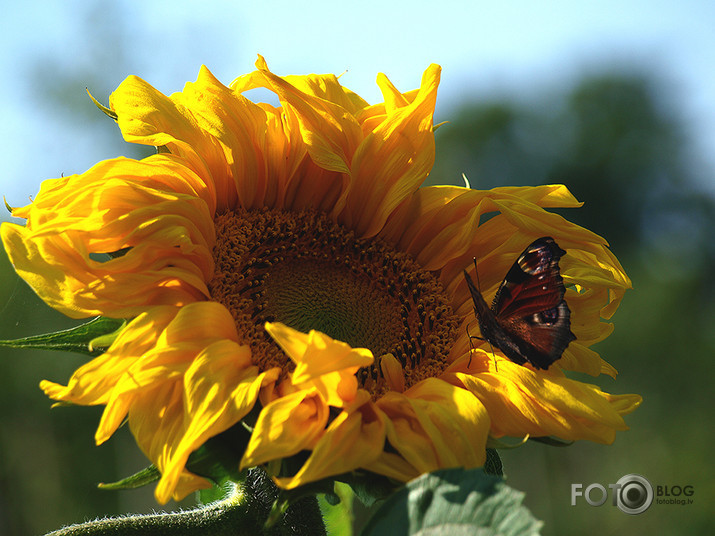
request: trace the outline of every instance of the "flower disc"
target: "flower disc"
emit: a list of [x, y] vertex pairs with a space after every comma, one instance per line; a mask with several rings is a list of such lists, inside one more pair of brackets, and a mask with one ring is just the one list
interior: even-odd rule
[[[357, 348], [369, 348], [377, 358], [390, 353], [398, 359], [404, 370], [407, 388], [425, 378], [439, 375], [447, 365], [447, 356], [459, 324], [437, 279], [403, 252], [396, 251], [386, 243], [375, 239], [357, 239], [353, 233], [332, 222], [324, 215], [312, 211], [295, 212], [264, 210], [225, 212], [216, 218], [217, 242], [214, 251], [216, 266], [215, 276], [208, 285], [213, 299], [225, 305], [236, 320], [238, 331], [253, 351], [254, 360], [263, 370], [277, 365], [289, 373], [294, 368], [285, 354], [263, 329], [265, 322], [280, 322], [300, 331], [317, 330]], [[385, 391], [385, 382], [378, 362], [358, 372], [361, 385], [377, 396]]]

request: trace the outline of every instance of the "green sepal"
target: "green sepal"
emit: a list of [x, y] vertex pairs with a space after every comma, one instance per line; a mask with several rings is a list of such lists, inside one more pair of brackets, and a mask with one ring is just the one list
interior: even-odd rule
[[323, 494], [337, 498], [335, 491], [333, 479], [324, 479], [314, 482], [308, 483], [296, 488], [288, 490], [281, 489], [277, 498], [273, 504], [265, 524], [266, 527], [272, 527], [275, 523], [281, 519], [290, 506], [298, 503], [301, 499], [314, 497], [319, 494]]
[[145, 486], [158, 480], [161, 476], [160, 470], [153, 465], [150, 466], [130, 476], [115, 482], [109, 483], [102, 483], [98, 484], [98, 488], [108, 490], [112, 490], [133, 489]]
[[[266, 527], [270, 527], [290, 509], [299, 506], [304, 499], [321, 495], [327, 503], [334, 506], [341, 502], [340, 494], [336, 490], [336, 483], [347, 484], [352, 491], [350, 497], [356, 496], [363, 504], [370, 506], [379, 500], [383, 500], [405, 484], [377, 474], [362, 470], [350, 472], [304, 484], [296, 488], [287, 490], [275, 488], [279, 491], [271, 506], [266, 523]], [[278, 464], [270, 464], [259, 471], [266, 470], [266, 475], [278, 475], [283, 477], [294, 474], [303, 466], [309, 454], [306, 450], [285, 459]]]
[[522, 439], [515, 439], [511, 441], [505, 441], [501, 439], [497, 439], [490, 436], [487, 440], [487, 449], [513, 449], [521, 446], [525, 444], [529, 438], [528, 434]]
[[48, 350], [58, 350], [78, 353], [88, 355], [93, 357], [102, 354], [106, 348], [110, 346], [113, 341], [126, 324], [126, 320], [101, 317], [96, 317], [88, 322], [72, 328], [51, 333], [10, 340], [0, 340], [0, 346], [16, 348], [30, 348]]
[[5, 197], [6, 196], [3, 196], [3, 200], [6, 208], [11, 215], [13, 211], [14, 211], [15, 207], [10, 206]]
[[109, 348], [126, 326], [126, 320], [122, 320], [122, 323], [112, 332], [96, 337], [89, 341], [88, 348], [90, 352], [102, 352]]
[[[185, 467], [193, 473], [208, 479], [213, 483], [214, 487], [209, 490], [201, 490], [201, 502], [205, 504], [227, 496], [225, 488], [228, 482], [240, 482], [245, 479], [246, 471], [239, 471], [236, 452], [243, 452], [233, 450], [230, 445], [236, 442], [235, 432], [240, 432], [240, 428], [235, 427], [210, 439], [190, 454]], [[158, 480], [162, 473], [153, 465], [133, 475], [114, 483], [100, 484], [102, 489], [125, 489], [139, 487]]]
[[[337, 492], [335, 486], [332, 491], [324, 493], [324, 498], [327, 503], [331, 506], [336, 506], [342, 503], [341, 495]], [[349, 487], [346, 489], [351, 489]], [[351, 496], [355, 494], [353, 493]]]
[[[355, 470], [301, 486], [293, 490], [300, 494], [295, 497], [297, 501], [304, 494], [303, 489], [311, 489], [310, 493], [334, 494], [334, 481], [343, 482], [351, 487], [355, 495], [365, 506], [370, 507], [377, 501], [384, 499], [405, 484], [378, 474], [363, 470]], [[268, 473], [284, 477], [296, 474], [304, 465], [309, 455], [309, 451], [303, 451], [283, 460], [277, 471], [272, 472], [269, 466]], [[289, 504], [294, 503], [290, 494], [282, 496], [290, 498]]]
[[503, 466], [500, 458], [496, 450], [492, 448], [486, 448], [486, 460], [484, 466], [484, 472], [488, 474], [503, 477]]
[[458, 468], [442, 470], [422, 476], [406, 484], [404, 488], [388, 499], [369, 521], [363, 532], [363, 536], [374, 536], [386, 534], [401, 535], [448, 535], [464, 536], [477, 534], [486, 536], [491, 535], [516, 536], [538, 534], [542, 524], [522, 504], [524, 494], [507, 486], [500, 477], [487, 474], [481, 469], [468, 470]]
[[207, 504], [225, 497], [231, 483], [241, 483], [246, 479], [247, 470], [240, 471], [239, 466], [241, 457], [250, 439], [250, 433], [238, 422], [237, 424], [218, 435], [211, 438], [190, 454], [185, 467], [191, 472], [207, 479], [212, 483], [213, 487], [198, 491], [199, 501], [203, 504]]
[[218, 484], [216, 484], [209, 488], [198, 490], [196, 493], [199, 504], [206, 505], [213, 503], [217, 501], [225, 500], [235, 495], [238, 488], [241, 488], [233, 480], [227, 479], [225, 481]]
[[573, 445], [575, 441], [567, 441], [551, 436], [542, 436], [540, 437], [530, 437], [529, 440], [545, 444], [550, 446], [559, 447], [567, 447]]
[[386, 498], [403, 486], [403, 483], [371, 472], [358, 470], [335, 477], [336, 480], [346, 483], [351, 487], [355, 495], [361, 503], [368, 507], [372, 506], [376, 502]]
[[118, 119], [118, 115], [114, 111], [107, 107], [102, 104], [94, 98], [87, 88], [85, 88], [88, 95], [95, 105], [106, 115], [115, 121]]

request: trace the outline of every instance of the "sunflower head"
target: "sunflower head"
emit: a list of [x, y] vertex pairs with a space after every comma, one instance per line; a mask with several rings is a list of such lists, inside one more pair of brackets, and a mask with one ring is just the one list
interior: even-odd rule
[[[123, 158], [102, 161], [83, 174], [45, 181], [34, 202], [12, 212], [27, 224], [2, 224], [2, 240], [17, 271], [48, 304], [75, 318], [97, 315], [130, 320], [104, 353], [78, 369], [66, 386], [45, 380], [41, 386], [53, 400], [106, 406], [95, 439], [101, 444], [127, 419], [138, 444], [162, 474], [155, 494], [161, 503], [210, 484], [186, 468], [191, 455], [212, 439], [239, 426], [250, 430], [250, 438], [235, 454], [235, 467], [266, 466], [286, 490], [326, 478], [366, 472], [401, 481], [444, 467], [484, 465], [488, 436], [553, 436], [611, 442], [616, 430], [626, 429], [622, 417], [641, 402], [636, 395], [614, 396], [566, 377], [565, 370], [614, 375], [616, 371], [588, 347], [610, 333], [609, 319], [630, 282], [603, 239], [545, 209], [580, 205], [562, 185], [480, 191], [457, 187], [420, 187], [434, 162], [433, 113], [441, 68], [429, 66], [418, 89], [400, 93], [383, 74], [377, 80], [385, 102], [371, 106], [331, 75], [276, 76], [260, 57], [255, 70], [224, 87], [206, 68], [180, 92], [167, 97], [139, 78], [129, 76], [110, 97], [110, 109], [127, 141], [160, 147], [159, 153], [139, 161]], [[516, 364], [470, 339], [467, 327], [477, 325], [463, 271], [477, 258], [482, 292], [489, 298], [526, 244], [543, 235], [552, 236], [567, 253], [560, 262], [575, 340], [547, 371]], [[243, 93], [260, 86], [278, 96], [280, 106], [250, 102]]]

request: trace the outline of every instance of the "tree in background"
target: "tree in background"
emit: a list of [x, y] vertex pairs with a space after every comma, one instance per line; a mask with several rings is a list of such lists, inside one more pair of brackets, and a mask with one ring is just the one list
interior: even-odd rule
[[[715, 227], [715, 203], [712, 196], [713, 171], [697, 161], [689, 147], [679, 109], [668, 105], [660, 85], [649, 76], [617, 72], [583, 78], [567, 93], [530, 95], [531, 106], [506, 100], [464, 104], [437, 133], [437, 160], [429, 180], [433, 183], [463, 184], [459, 173], [464, 172], [474, 188], [563, 183], [585, 206], [568, 212], [569, 219], [606, 237], [633, 281], [634, 291], [627, 293], [616, 317], [616, 331], [598, 347], [600, 352], [615, 364], [620, 373], [632, 380], [645, 399], [640, 412], [632, 419], [630, 437], [643, 437], [642, 465], [648, 468], [660, 467], [665, 478], [706, 482], [705, 474], [714, 476], [706, 445], [713, 440], [712, 430], [703, 423], [703, 411], [713, 406], [709, 373], [715, 353], [715, 295], [712, 274], [715, 267], [715, 242], [710, 235]], [[586, 531], [580, 510], [554, 507], [555, 515], [548, 517], [542, 483], [513, 483], [527, 492], [533, 511], [558, 533], [566, 533], [575, 525]], [[701, 517], [692, 511], [674, 516], [673, 530], [696, 532], [707, 525], [704, 509]], [[518, 449], [503, 456], [507, 474], [510, 463], [531, 463], [529, 451]], [[562, 449], [546, 457], [573, 457], [575, 467], [584, 460], [575, 449]], [[552, 489], [568, 488], [574, 476], [565, 473], [548, 484]], [[633, 470], [632, 453], [622, 455], [631, 459], [622, 465], [626, 473]], [[602, 525], [593, 525], [593, 534], [600, 533]]]

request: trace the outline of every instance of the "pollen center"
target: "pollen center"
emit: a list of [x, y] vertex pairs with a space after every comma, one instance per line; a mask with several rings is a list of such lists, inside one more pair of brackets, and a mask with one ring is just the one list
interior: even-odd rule
[[216, 217], [217, 242], [214, 251], [216, 270], [209, 287], [213, 299], [225, 305], [231, 312], [236, 322], [241, 343], [251, 346], [254, 363], [263, 369], [278, 365], [287, 373], [294, 368], [291, 361], [265, 331], [263, 323], [277, 321], [304, 332], [314, 329], [351, 345], [370, 349], [375, 357], [373, 366], [358, 371], [358, 381], [376, 397], [386, 390], [379, 363], [382, 355], [391, 354], [403, 365], [406, 387], [444, 371], [449, 350], [458, 328], [458, 321], [439, 282], [433, 274], [424, 270], [408, 255], [379, 240], [355, 238], [354, 234], [319, 213], [264, 210], [226, 212]]

